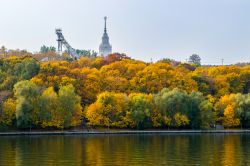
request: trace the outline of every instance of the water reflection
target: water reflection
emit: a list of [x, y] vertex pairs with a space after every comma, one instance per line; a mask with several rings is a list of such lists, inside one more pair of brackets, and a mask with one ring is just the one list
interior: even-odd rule
[[101, 135], [97, 136], [42, 136], [4, 137], [0, 137], [0, 165], [55, 165], [223, 165], [227, 166], [234, 165], [250, 165], [250, 135], [246, 134], [181, 134], [177, 135], [170, 134], [166, 135], [113, 135], [105, 136]]

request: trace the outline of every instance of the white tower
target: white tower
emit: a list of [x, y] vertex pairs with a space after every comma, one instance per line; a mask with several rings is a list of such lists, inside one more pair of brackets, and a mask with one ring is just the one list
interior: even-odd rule
[[112, 47], [109, 42], [109, 37], [108, 37], [106, 25], [107, 17], [104, 17], [105, 24], [104, 27], [104, 33], [102, 37], [102, 41], [99, 47], [99, 54], [103, 56], [107, 56], [107, 55], [111, 54], [112, 50]]

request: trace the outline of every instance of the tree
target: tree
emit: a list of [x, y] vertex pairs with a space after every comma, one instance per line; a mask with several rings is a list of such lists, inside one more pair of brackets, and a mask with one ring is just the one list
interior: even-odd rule
[[121, 53], [123, 54], [119, 53], [111, 53], [113, 54], [109, 54], [106, 58], [105, 56], [105, 60], [106, 64], [109, 64], [113, 62], [122, 60], [123, 59], [131, 59], [131, 58], [127, 56], [128, 55]]
[[0, 49], [0, 54], [2, 57], [6, 57], [7, 55], [7, 49], [4, 47], [6, 46], [2, 46]]
[[103, 111], [103, 105], [100, 103], [94, 102], [96, 103], [94, 103], [87, 107], [86, 116], [86, 117], [88, 120], [88, 124], [94, 126], [103, 126], [108, 123], [108, 121], [107, 117], [103, 116], [104, 112]]
[[89, 121], [89, 123], [87, 124], [98, 126], [112, 127], [116, 127], [121, 128], [126, 127], [129, 125], [127, 120], [126, 115], [128, 108], [128, 99], [127, 95], [123, 93], [104, 92], [100, 94], [99, 94], [95, 103], [91, 104], [88, 108], [86, 112], [86, 116]]
[[189, 124], [189, 120], [187, 116], [182, 114], [178, 112], [174, 115], [173, 120], [174, 118], [175, 127], [177, 127], [184, 126]]
[[22, 79], [27, 79], [27, 80], [32, 78], [33, 77], [38, 74], [40, 67], [39, 69], [39, 65], [35, 59], [27, 58], [25, 59], [19, 64], [21, 65], [16, 66], [15, 70], [16, 69], [19, 72]]
[[167, 63], [158, 62], [158, 63], [151, 64], [146, 67], [142, 70], [137, 72], [136, 76], [131, 79], [130, 83], [134, 91], [137, 91], [145, 93], [157, 93], [164, 88], [167, 88], [172, 89], [177, 88], [188, 91], [189, 92], [197, 90], [197, 83], [193, 80], [189, 74], [190, 71], [181, 66], [179, 67], [174, 68], [174, 67]]
[[42, 47], [41, 45], [40, 52], [41, 53], [45, 53], [52, 52], [56, 52], [56, 48], [53, 46], [47, 46], [43, 45]]
[[72, 84], [65, 86], [61, 86], [59, 90], [58, 96], [59, 106], [58, 110], [63, 117], [62, 118], [63, 122], [60, 128], [67, 128], [71, 126], [75, 126], [80, 124], [81, 122], [82, 117], [83, 113], [82, 111], [82, 107], [80, 103], [81, 102], [81, 98], [75, 93], [75, 89]]
[[225, 95], [221, 97], [217, 103], [216, 108], [218, 112], [219, 116], [219, 121], [226, 127], [235, 127], [240, 125], [240, 121], [239, 117], [238, 117], [236, 112], [237, 106], [236, 99], [237, 101], [238, 95], [236, 94], [232, 94], [228, 95]]
[[235, 110], [235, 105], [233, 104], [228, 105], [225, 109], [224, 112], [223, 126], [224, 125], [226, 127], [232, 127], [239, 126], [240, 124], [240, 119], [236, 117]]
[[39, 70], [39, 65], [37, 61], [31, 57], [17, 58], [11, 57], [13, 58], [1, 59], [0, 62], [0, 89], [3, 90], [11, 90], [12, 92], [13, 86], [16, 82], [17, 82], [21, 80], [27, 79], [27, 80], [38, 74]]
[[10, 98], [8, 99], [4, 102], [2, 106], [2, 110], [0, 116], [0, 124], [8, 126], [12, 125], [14, 120], [15, 120], [16, 104], [14, 100]]
[[82, 68], [81, 70], [77, 70], [76, 74], [76, 78], [75, 85], [77, 92], [81, 97], [82, 98], [82, 102], [84, 105], [88, 105], [94, 102], [95, 102], [96, 99], [98, 94], [104, 91], [104, 87], [105, 87], [103, 84], [104, 80], [102, 76], [101, 75], [100, 71], [94, 68]]
[[68, 85], [66, 86], [61, 86], [59, 90], [59, 94], [56, 93], [52, 87], [47, 88], [43, 93], [40, 100], [41, 110], [40, 116], [41, 120], [41, 123], [42, 127], [50, 127], [63, 128], [67, 128], [71, 126], [75, 126], [80, 124], [82, 116], [82, 107], [80, 104], [80, 97], [76, 95], [74, 91], [75, 91], [74, 87], [72, 85]]
[[38, 124], [39, 116], [39, 110], [38, 103], [40, 94], [40, 90], [38, 86], [35, 84], [29, 81], [20, 81], [14, 85], [14, 93], [16, 100], [16, 111], [17, 127], [20, 128], [30, 128], [33, 126], [31, 125], [36, 125]]
[[129, 96], [129, 114], [132, 122], [131, 127], [135, 127], [140, 128], [146, 127], [149, 125], [150, 121], [149, 121], [153, 106], [152, 105], [152, 95], [148, 95], [139, 93], [131, 93]]
[[85, 57], [95, 58], [97, 56], [97, 52], [93, 50], [81, 50], [77, 49], [76, 52], [78, 55]]
[[210, 106], [212, 105], [207, 99], [206, 101], [202, 93], [198, 92], [193, 92], [188, 95], [188, 107], [189, 109], [187, 114], [190, 119], [190, 126], [193, 128], [210, 128], [211, 125], [214, 124], [214, 116], [212, 116], [214, 113]]
[[[163, 89], [163, 90], [158, 93], [158, 94], [154, 96], [154, 101], [156, 105], [156, 109], [158, 109], [161, 115], [161, 120], [163, 124], [169, 127], [178, 127], [181, 125], [185, 126], [185, 125], [189, 124], [189, 120], [185, 118], [181, 115], [186, 115], [188, 111], [188, 96], [186, 92], [182, 92], [181, 90], [177, 89], [175, 89], [171, 91], [167, 89]], [[183, 119], [183, 123], [179, 121]]]
[[75, 94], [75, 90], [72, 85], [60, 86], [58, 94], [55, 92], [53, 87], [49, 87], [42, 92], [42, 95], [38, 86], [31, 82], [27, 81], [18, 82], [15, 86], [15, 96], [17, 99], [17, 109], [16, 114], [18, 127], [23, 128], [31, 127], [32, 124], [36, 125], [40, 125], [44, 128], [46, 127], [67, 128], [73, 126], [80, 125], [83, 113], [82, 112], [82, 107], [80, 103], [80, 97]]
[[132, 88], [133, 86], [134, 91], [138, 91], [144, 93], [156, 93], [158, 92], [165, 87], [169, 87], [170, 85], [170, 80], [173, 76], [173, 71], [172, 73], [173, 68], [167, 63], [154, 63], [156, 64], [151, 64], [143, 69], [142, 71], [137, 72], [136, 76], [131, 79], [130, 81]]
[[201, 93], [197, 92], [193, 92], [189, 94], [184, 91], [182, 91], [178, 89], [168, 90], [169, 89], [164, 89], [154, 96], [154, 101], [156, 109], [157, 110], [159, 110], [160, 116], [156, 114], [153, 114], [158, 116], [158, 118], [161, 118], [161, 123], [166, 126], [173, 127], [188, 126], [192, 128], [210, 128], [210, 124], [214, 124], [215, 118], [215, 114], [212, 108], [212, 104], [207, 100], [206, 101], [204, 97]]
[[207, 100], [205, 100], [201, 102], [199, 106], [200, 112], [200, 128], [207, 129], [211, 128], [212, 125], [215, 124], [216, 118], [216, 114], [213, 110], [213, 106], [212, 103]]
[[250, 94], [246, 94], [244, 95], [238, 94], [236, 100], [236, 107], [235, 109], [236, 115], [240, 120], [241, 126], [246, 127], [250, 126]]
[[45, 89], [42, 94], [40, 99], [40, 103], [41, 109], [39, 117], [40, 117], [41, 121], [40, 123], [43, 128], [48, 127], [54, 127], [61, 128], [63, 125], [63, 117], [64, 115], [59, 110], [59, 105], [58, 96], [53, 87], [48, 87], [50, 88]]
[[201, 57], [200, 59], [199, 55], [195, 54], [193, 54], [189, 57], [189, 61], [188, 62], [192, 64], [194, 64], [200, 66], [201, 64]]

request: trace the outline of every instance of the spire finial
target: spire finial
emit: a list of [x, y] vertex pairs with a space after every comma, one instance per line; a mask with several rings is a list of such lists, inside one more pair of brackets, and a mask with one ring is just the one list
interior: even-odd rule
[[105, 16], [104, 19], [105, 23], [104, 32], [106, 33], [107, 32], [106, 23], [107, 20], [107, 16]]

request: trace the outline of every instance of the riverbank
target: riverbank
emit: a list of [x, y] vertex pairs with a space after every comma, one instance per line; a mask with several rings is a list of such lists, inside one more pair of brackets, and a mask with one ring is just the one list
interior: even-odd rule
[[170, 133], [174, 134], [197, 133], [250, 133], [250, 130], [247, 130], [236, 129], [232, 130], [101, 130], [103, 131], [95, 130], [91, 131], [83, 130], [75, 131], [70, 130], [60, 131], [22, 131], [4, 132], [0, 132], [0, 136], [28, 135], [100, 135], [119, 134], [172, 134]]

